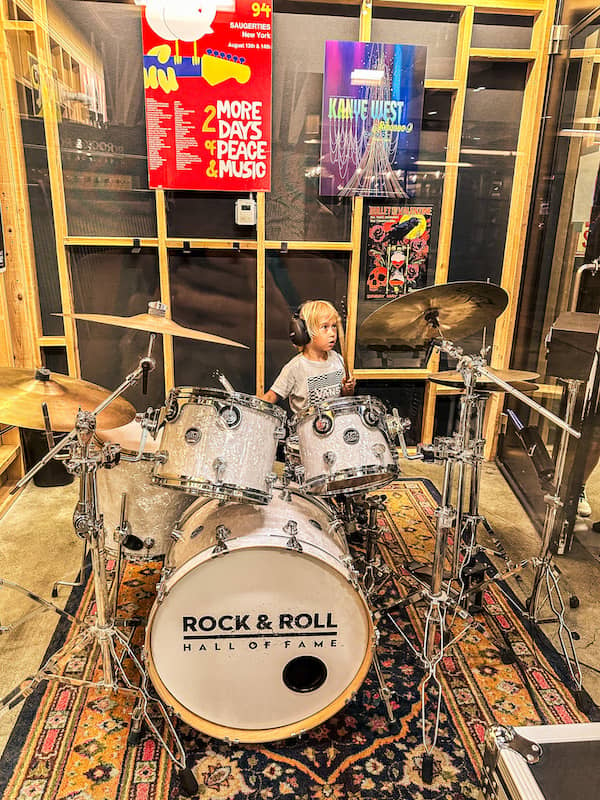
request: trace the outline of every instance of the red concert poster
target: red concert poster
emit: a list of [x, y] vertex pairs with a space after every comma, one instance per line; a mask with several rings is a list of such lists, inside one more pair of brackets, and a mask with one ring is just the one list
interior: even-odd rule
[[271, 85], [272, 3], [254, 0], [145, 0], [142, 16], [143, 54], [149, 182], [150, 188], [251, 192], [270, 191], [271, 136]]

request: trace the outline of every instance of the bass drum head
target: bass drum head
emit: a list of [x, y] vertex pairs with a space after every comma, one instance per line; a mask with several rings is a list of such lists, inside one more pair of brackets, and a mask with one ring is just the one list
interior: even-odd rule
[[296, 735], [325, 721], [347, 703], [363, 682], [372, 660], [373, 627], [366, 601], [344, 573], [314, 555], [279, 547], [244, 541], [244, 545], [216, 558], [206, 551], [196, 557], [194, 565], [170, 577], [164, 598], [153, 606], [147, 626], [146, 651], [150, 677], [160, 697], [190, 726], [217, 738], [246, 742], [272, 741]]

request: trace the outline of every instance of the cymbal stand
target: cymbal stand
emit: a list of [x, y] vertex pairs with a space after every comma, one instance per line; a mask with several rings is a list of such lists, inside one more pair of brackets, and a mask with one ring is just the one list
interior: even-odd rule
[[[580, 439], [581, 433], [572, 427], [575, 403], [579, 386], [579, 381], [567, 381], [567, 405], [564, 420], [547, 410], [500, 378], [487, 368], [484, 358], [465, 356], [460, 348], [447, 341], [442, 341], [439, 347], [450, 355], [458, 359], [458, 368], [462, 373], [468, 393], [469, 386], [475, 385], [478, 376], [482, 375], [497, 385], [505, 392], [519, 399], [531, 408], [557, 425], [561, 430], [561, 437], [557, 456], [554, 482], [555, 494], [545, 498], [547, 506], [540, 552], [537, 558], [530, 561], [536, 568], [533, 584], [533, 591], [526, 608], [525, 612], [535, 625], [554, 620], [540, 620], [539, 611], [544, 589], [546, 593], [546, 599], [558, 625], [558, 637], [567, 668], [576, 688], [576, 698], [580, 704], [587, 702], [583, 688], [581, 670], [574, 644], [573, 636], [564, 619], [565, 607], [558, 584], [558, 576], [552, 565], [552, 556], [550, 546], [558, 509], [563, 505], [558, 492], [562, 483], [567, 449], [568, 434]], [[499, 574], [494, 577], [494, 581], [500, 580], [503, 576]]]
[[[155, 335], [151, 334], [148, 354], [141, 358], [138, 367], [92, 412], [78, 411], [75, 428], [17, 483], [15, 490], [26, 484], [41, 467], [68, 444], [69, 455], [66, 464], [67, 469], [79, 477], [80, 485], [79, 497], [73, 516], [73, 523], [76, 534], [86, 541], [91, 556], [95, 618], [77, 622], [80, 629], [72, 639], [56, 651], [35, 674], [27, 678], [0, 701], [0, 714], [21, 702], [43, 681], [52, 680], [74, 686], [127, 693], [137, 699], [133, 712], [128, 744], [137, 744], [142, 723], [146, 722], [179, 771], [182, 792], [188, 795], [195, 794], [198, 787], [192, 772], [187, 766], [185, 751], [165, 707], [158, 699], [150, 694], [146, 670], [133, 649], [128, 638], [118, 630], [113, 611], [109, 602], [105, 557], [103, 520], [98, 508], [97, 481], [97, 469], [115, 461], [120, 454], [118, 445], [108, 444], [98, 448], [93, 442], [97, 415], [128, 388], [155, 366], [151, 353]], [[78, 679], [62, 674], [59, 670], [62, 661], [87, 647], [97, 645], [100, 652], [102, 678], [97, 681]], [[172, 751], [149, 713], [149, 703], [155, 703], [174, 743], [176, 752]], [[133, 683], [123, 665], [128, 656], [139, 678], [139, 684]]]
[[[527, 605], [529, 616], [533, 623], [538, 625], [554, 621], [550, 619], [542, 619], [540, 615], [544, 590], [548, 603], [558, 625], [558, 636], [563, 654], [570, 674], [578, 693], [583, 692], [582, 676], [572, 634], [564, 619], [565, 607], [558, 584], [558, 575], [552, 564], [552, 555], [550, 548], [558, 511], [563, 505], [560, 495], [560, 490], [563, 482], [568, 443], [568, 433], [562, 429], [556, 461], [554, 480], [555, 494], [545, 496], [546, 507], [540, 552], [537, 558], [532, 561], [536, 567], [531, 596]], [[568, 423], [572, 422], [580, 381], [569, 379], [566, 383], [567, 392], [565, 418]]]

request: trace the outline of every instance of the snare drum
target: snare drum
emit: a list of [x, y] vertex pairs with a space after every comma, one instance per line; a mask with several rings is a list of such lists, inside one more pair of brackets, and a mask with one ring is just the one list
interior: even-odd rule
[[346, 494], [373, 490], [388, 483], [398, 476], [398, 460], [396, 450], [391, 442], [386, 423], [386, 408], [382, 402], [371, 396], [333, 398], [322, 403], [293, 418], [291, 426], [298, 438], [303, 477], [300, 481], [302, 489], [313, 494], [325, 495]]
[[170, 535], [176, 522], [191, 504], [195, 498], [158, 487], [152, 481], [153, 455], [160, 443], [147, 434], [141, 461], [132, 461], [138, 454], [142, 431], [141, 423], [135, 421], [116, 429], [100, 431], [96, 434], [101, 441], [119, 443], [121, 450], [121, 457], [118, 465], [110, 469], [101, 468], [97, 472], [97, 483], [99, 507], [103, 514], [105, 531], [105, 547], [112, 555], [118, 551], [117, 529], [121, 522], [122, 495], [126, 493], [125, 510], [127, 529], [121, 552], [129, 561], [138, 562], [153, 560], [166, 553]]
[[355, 578], [342, 527], [325, 503], [295, 491], [276, 489], [269, 505], [225, 504], [212, 500], [199, 500], [188, 510], [180, 526], [181, 538], [170, 551], [167, 570], [148, 620], [145, 648], [149, 674], [160, 697], [190, 726], [212, 736], [242, 742], [264, 742], [289, 737], [320, 724], [347, 703], [362, 684], [372, 660], [374, 631], [369, 609]]
[[283, 410], [250, 395], [193, 387], [173, 388], [168, 398], [159, 460], [154, 469], [154, 479], [159, 485], [178, 489], [191, 494], [259, 503], [269, 503], [275, 478], [273, 470], [278, 441], [284, 438], [286, 414]]

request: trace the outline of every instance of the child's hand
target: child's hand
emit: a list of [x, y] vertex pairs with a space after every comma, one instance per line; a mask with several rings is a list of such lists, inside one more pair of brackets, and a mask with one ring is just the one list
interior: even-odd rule
[[352, 377], [348, 378], [344, 378], [342, 381], [342, 395], [345, 396], [353, 395], [355, 390], [356, 380]]

